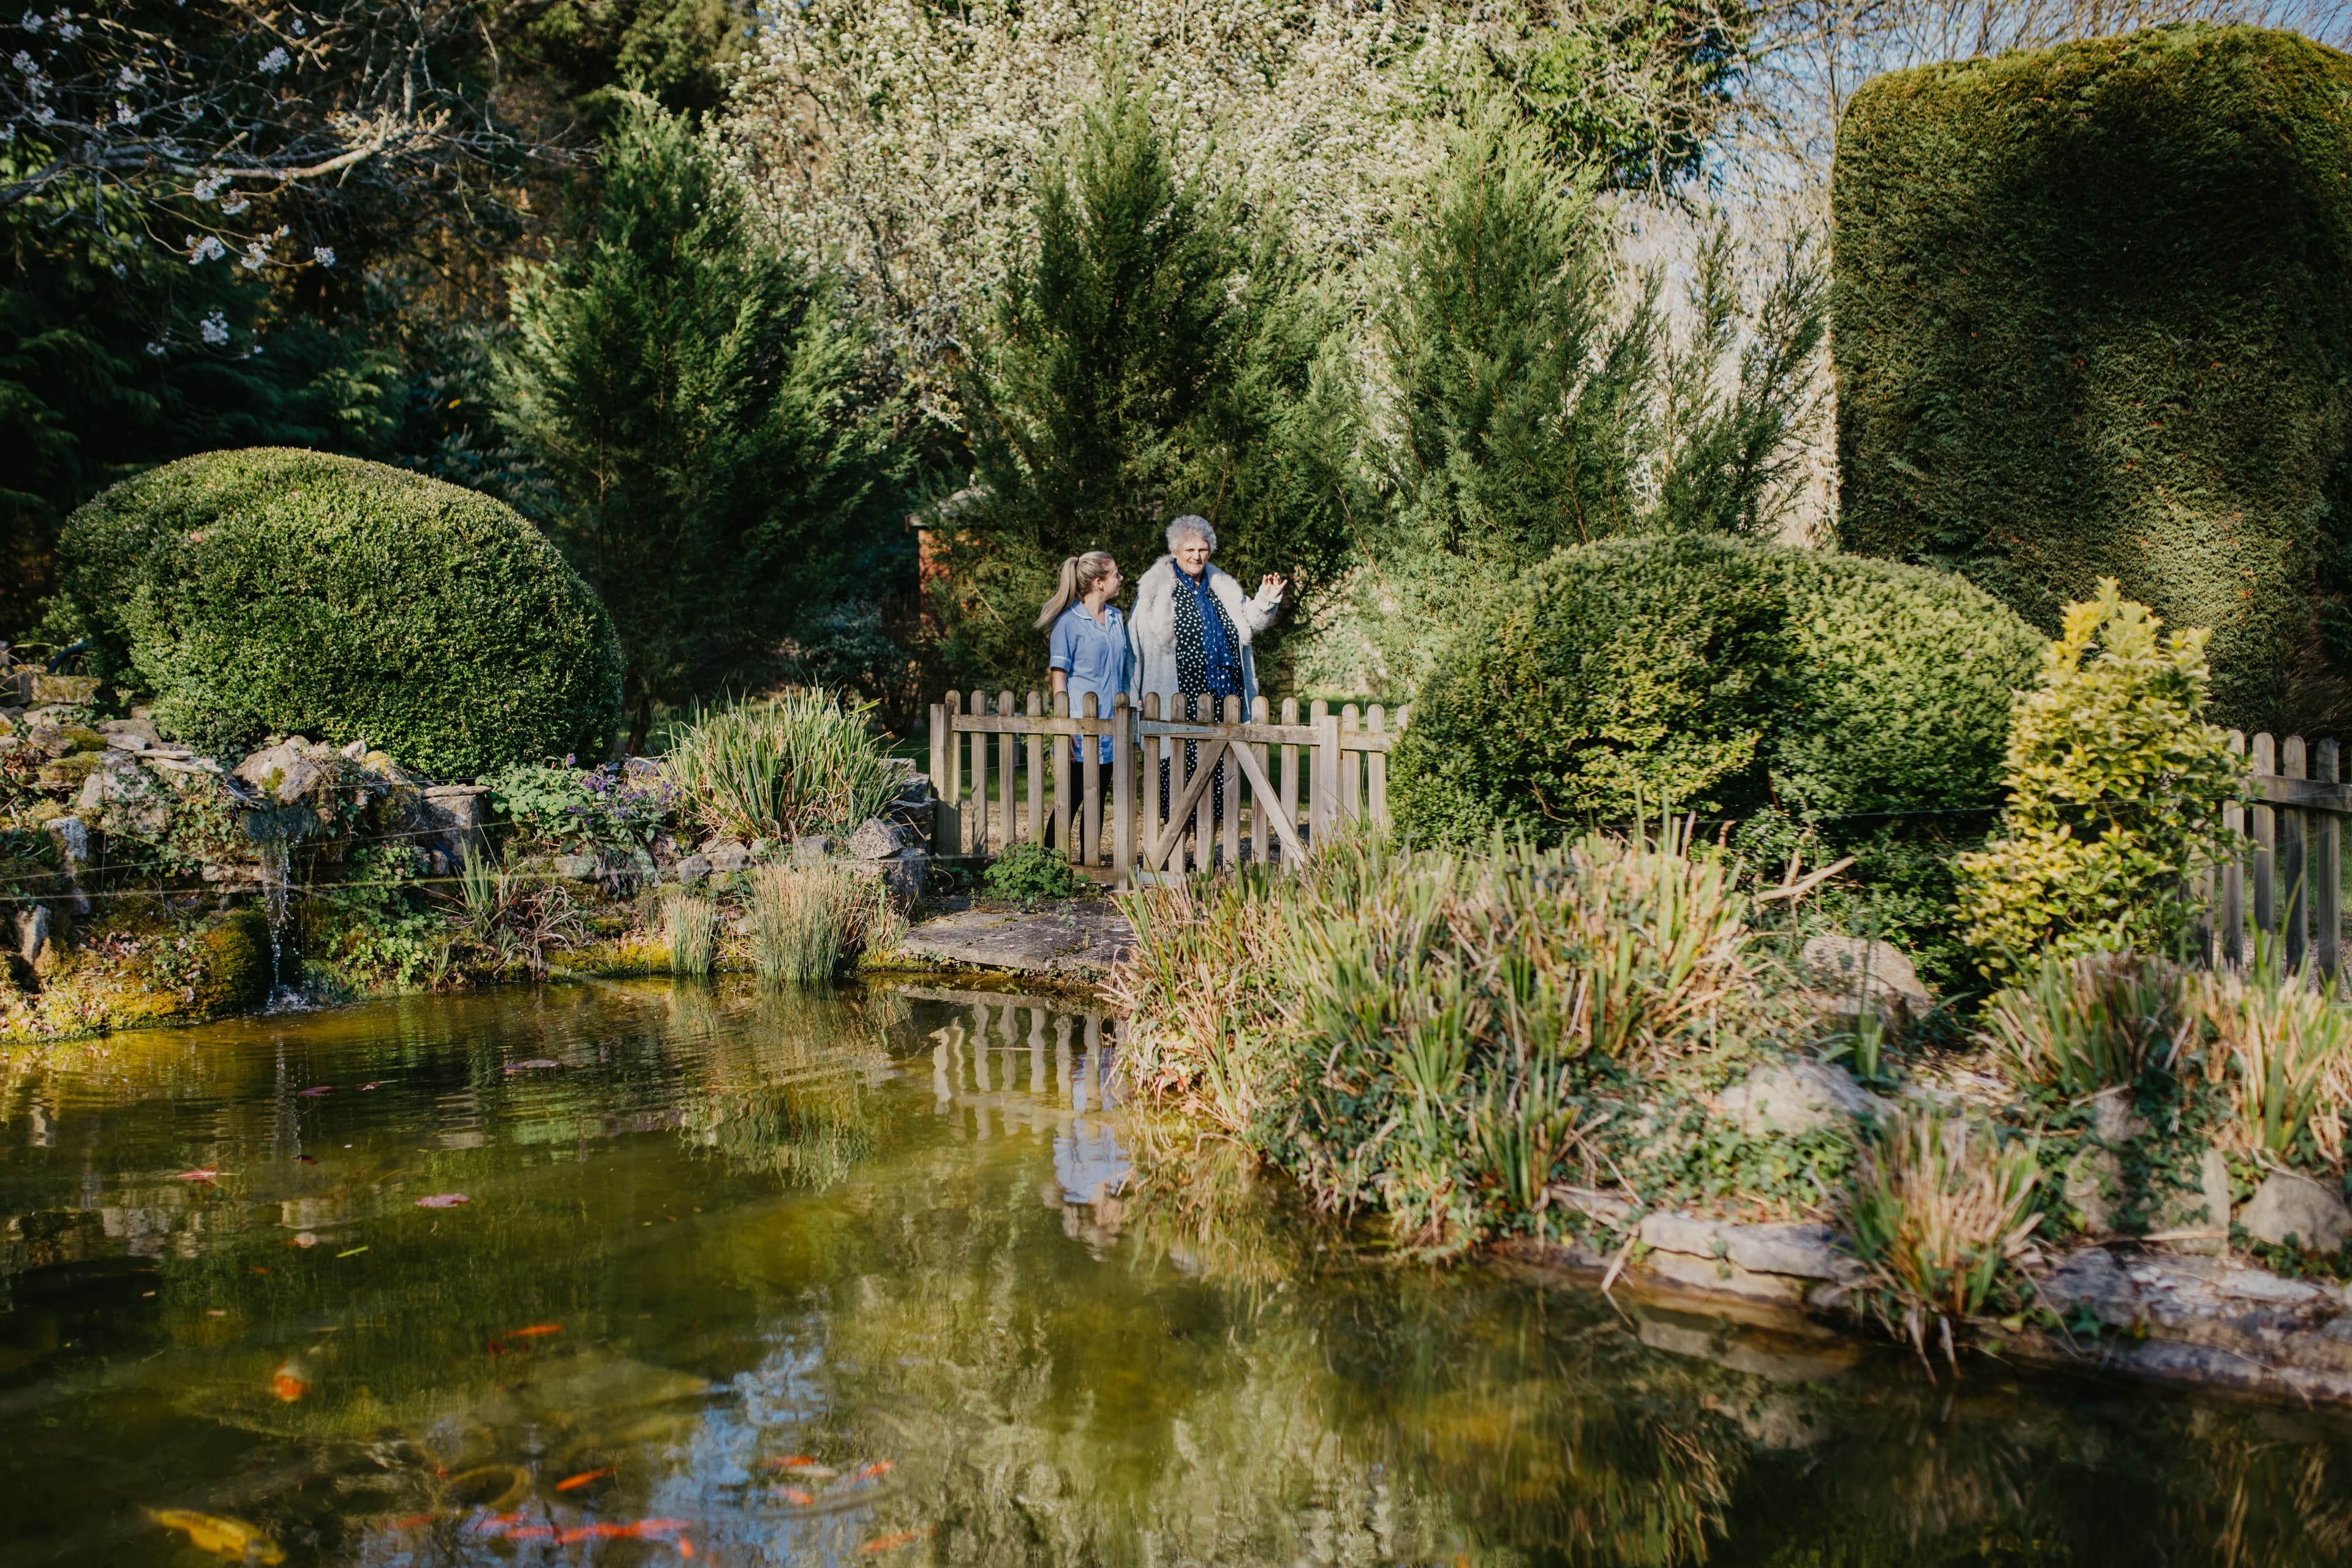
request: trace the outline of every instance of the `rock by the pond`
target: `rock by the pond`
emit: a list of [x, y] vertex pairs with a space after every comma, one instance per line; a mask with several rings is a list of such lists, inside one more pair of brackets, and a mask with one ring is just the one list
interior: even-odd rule
[[834, 852], [837, 845], [832, 837], [821, 834], [799, 837], [793, 843], [792, 858], [793, 865], [804, 867], [823, 864]]
[[2093, 1247], [2076, 1249], [2061, 1258], [2039, 1287], [2045, 1300], [2063, 1314], [2084, 1309], [2111, 1327], [2128, 1329], [2139, 1320], [2142, 1310], [2140, 1293], [2134, 1281], [2105, 1247]]
[[2253, 1237], [2273, 1245], [2284, 1245], [2291, 1237], [2306, 1250], [2332, 1253], [2340, 1249], [2352, 1231], [2352, 1213], [2340, 1194], [2305, 1175], [2276, 1170], [2269, 1174], [2243, 1211], [2240, 1221]]
[[50, 674], [37, 672], [32, 675], [29, 700], [36, 704], [87, 704], [95, 699], [100, 684], [97, 677]]
[[306, 753], [305, 742], [289, 739], [247, 755], [232, 771], [232, 776], [261, 795], [288, 805], [299, 802], [322, 780], [322, 768]]
[[719, 839], [702, 846], [699, 854], [708, 860], [714, 874], [731, 874], [748, 869], [753, 862], [748, 846], [737, 841]]
[[167, 831], [171, 819], [170, 802], [151, 774], [128, 754], [119, 756], [86, 778], [77, 804], [83, 817], [95, 821], [105, 833], [152, 839]]
[[2202, 1153], [2200, 1164], [2200, 1184], [2196, 1191], [2178, 1195], [2160, 1206], [2151, 1236], [2185, 1253], [2214, 1254], [2226, 1250], [2231, 1214], [2231, 1190], [2226, 1162], [2219, 1150], [2209, 1146]]
[[490, 821], [490, 792], [484, 786], [470, 784], [441, 784], [423, 789], [416, 805], [417, 826], [424, 836], [421, 845], [443, 856], [453, 868], [463, 861], [469, 848], [478, 857], [488, 856], [488, 831]]
[[46, 906], [35, 904], [16, 915], [15, 927], [19, 955], [26, 963], [39, 968], [51, 940], [52, 918]]
[[884, 860], [899, 855], [914, 844], [914, 835], [901, 824], [877, 817], [868, 819], [856, 829], [847, 844], [850, 856], [862, 860]]
[[679, 881], [688, 887], [698, 886], [706, 880], [711, 873], [712, 868], [708, 857], [694, 853], [676, 862], [675, 871]]
[[159, 733], [150, 720], [142, 717], [100, 721], [94, 727], [111, 740], [139, 741], [141, 749], [155, 747], [163, 743]]
[[595, 879], [602, 865], [595, 855], [571, 854], [554, 857], [553, 867], [556, 875], [567, 880], [586, 881]]
[[966, 910], [939, 916], [914, 925], [898, 945], [901, 954], [925, 962], [1081, 979], [1101, 979], [1135, 944], [1132, 925], [1105, 900], [1067, 900], [1036, 913]]
[[1723, 1091], [1715, 1100], [1718, 1112], [1736, 1117], [1743, 1132], [1752, 1137], [1770, 1131], [1796, 1136], [1826, 1128], [1844, 1120], [1875, 1117], [1885, 1110], [1885, 1102], [1861, 1088], [1844, 1070], [1818, 1062], [1798, 1061], [1764, 1066], [1752, 1070], [1746, 1080]]
[[1843, 1011], [1851, 1016], [1855, 1002], [1866, 996], [1876, 1004], [1888, 1023], [1898, 1026], [1922, 1017], [1934, 1006], [1910, 960], [1889, 942], [1824, 933], [1809, 939], [1802, 949], [1802, 962], [1838, 999]]

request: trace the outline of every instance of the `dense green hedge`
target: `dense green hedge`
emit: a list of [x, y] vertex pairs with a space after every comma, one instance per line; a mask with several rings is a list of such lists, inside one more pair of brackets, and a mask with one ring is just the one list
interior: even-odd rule
[[190, 457], [107, 489], [68, 519], [59, 548], [66, 607], [93, 645], [93, 672], [151, 693], [163, 731], [222, 753], [276, 731], [337, 742], [362, 739], [430, 774], [467, 778], [515, 759], [605, 752], [618, 725], [620, 656], [604, 606], [549, 542], [509, 507], [467, 489], [380, 465], [303, 450], [258, 448]]
[[2330, 668], [2352, 667], [2352, 616], [2314, 611], [2344, 588], [2346, 456], [2352, 405], [2352, 58], [2278, 31], [2192, 26], [1886, 75], [1858, 90], [1840, 129], [1835, 163], [1833, 329], [1845, 549], [1956, 568], [2054, 633], [2061, 607], [2108, 574], [2174, 625], [2211, 626], [2217, 719], [2254, 729], [2333, 720]]
[[1662, 805], [1744, 816], [1774, 805], [1791, 816], [1861, 826], [1922, 814], [1981, 813], [1998, 806], [2011, 693], [2031, 683], [2043, 639], [1990, 596], [1953, 576], [1883, 561], [1703, 536], [1665, 536], [1606, 542], [1561, 552], [1496, 594], [1486, 619], [1456, 638], [1420, 697], [1395, 757], [1395, 804], [1401, 828], [1411, 837], [1460, 842], [1483, 838], [1497, 825], [1542, 837]]

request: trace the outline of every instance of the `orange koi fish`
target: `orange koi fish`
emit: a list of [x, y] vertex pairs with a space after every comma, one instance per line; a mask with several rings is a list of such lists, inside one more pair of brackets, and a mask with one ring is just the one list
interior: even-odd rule
[[561, 1492], [573, 1490], [616, 1473], [617, 1466], [609, 1466], [567, 1477], [556, 1483], [556, 1489]]

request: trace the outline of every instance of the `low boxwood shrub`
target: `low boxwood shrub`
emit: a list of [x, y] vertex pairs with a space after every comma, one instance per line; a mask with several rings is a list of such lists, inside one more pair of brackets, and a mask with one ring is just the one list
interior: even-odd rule
[[1486, 620], [1454, 643], [1421, 696], [1395, 757], [1397, 814], [1409, 836], [1456, 842], [1482, 840], [1497, 826], [1543, 840], [1668, 806], [1740, 816], [1773, 805], [1800, 817], [1864, 821], [1901, 813], [1990, 811], [2000, 805], [2002, 754], [2013, 692], [2031, 682], [2043, 639], [1986, 594], [1950, 575], [1855, 557], [1709, 537], [1673, 536], [1612, 542], [1562, 552], [1497, 592]]
[[[1949, 574], [1870, 559], [1704, 535], [1616, 540], [1561, 552], [1496, 591], [1486, 616], [1442, 655], [1394, 756], [1393, 801], [1400, 828], [1413, 839], [1465, 844], [1502, 830], [1543, 841], [1669, 809], [1759, 826], [1759, 839], [1790, 840], [1769, 858], [1775, 872], [1799, 841], [1811, 862], [1855, 852], [1861, 875], [1887, 884], [1878, 915], [1884, 934], [1916, 948], [1948, 945], [1950, 854], [1979, 839], [2002, 800], [2001, 763], [2013, 692], [2031, 682], [2044, 640], [1990, 595]], [[1957, 946], [1932, 968], [1958, 969]]]
[[108, 489], [68, 519], [59, 545], [63, 609], [91, 646], [90, 670], [110, 683], [150, 691], [162, 731], [219, 754], [243, 749], [269, 732], [298, 732], [340, 743], [360, 738], [428, 774], [468, 778], [514, 760], [607, 752], [619, 723], [621, 659], [610, 620], [593, 594], [545, 539], [505, 504], [452, 485], [374, 463], [309, 451], [261, 448], [196, 455]]

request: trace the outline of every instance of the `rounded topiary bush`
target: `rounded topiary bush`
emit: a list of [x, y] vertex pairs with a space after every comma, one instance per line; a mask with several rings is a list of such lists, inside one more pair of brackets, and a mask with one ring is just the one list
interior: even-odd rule
[[92, 646], [93, 673], [150, 693], [161, 730], [218, 754], [244, 748], [268, 732], [300, 733], [339, 743], [362, 739], [428, 774], [467, 778], [518, 759], [606, 752], [619, 724], [621, 658], [611, 622], [599, 600], [546, 539], [506, 504], [449, 484], [374, 463], [297, 449], [256, 448], [193, 456], [109, 489], [69, 518], [58, 548], [65, 605]]
[[1454, 640], [1421, 694], [1394, 760], [1398, 825], [1421, 839], [1468, 842], [1501, 826], [1543, 837], [1664, 807], [1738, 816], [1775, 805], [1792, 816], [1857, 827], [1904, 816], [1996, 810], [2012, 692], [2031, 683], [2044, 640], [2010, 609], [1958, 577], [1881, 561], [1699, 535], [1620, 540], [1563, 552], [1498, 590], [1485, 618]]

